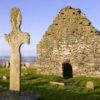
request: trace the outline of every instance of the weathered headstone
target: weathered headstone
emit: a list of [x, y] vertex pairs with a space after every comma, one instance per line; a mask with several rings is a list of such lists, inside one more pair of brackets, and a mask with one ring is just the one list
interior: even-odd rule
[[9, 34], [5, 34], [5, 38], [8, 43], [9, 44], [11, 48], [11, 52], [10, 65], [10, 90], [15, 91], [20, 91], [20, 84], [21, 68], [21, 61], [20, 48], [23, 43], [27, 43], [27, 45], [30, 41], [30, 37], [29, 34], [25, 32], [26, 33], [21, 32], [20, 28], [21, 22], [21, 14], [20, 9], [16, 8], [12, 8], [11, 13], [11, 22], [12, 30]]
[[86, 88], [90, 89], [94, 89], [94, 85], [93, 81], [87, 81], [86, 86]]
[[4, 80], [7, 80], [7, 76], [2, 76], [3, 81]]

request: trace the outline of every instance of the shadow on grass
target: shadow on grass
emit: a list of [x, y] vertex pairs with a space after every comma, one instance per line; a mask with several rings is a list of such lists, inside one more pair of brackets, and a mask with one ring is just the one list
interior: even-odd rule
[[40, 100], [100, 100], [100, 92], [95, 93], [91, 92], [86, 93], [82, 93], [79, 91], [81, 93], [76, 93], [72, 90], [73, 91], [69, 91], [65, 88], [57, 86], [54, 86], [48, 85], [44, 82], [38, 82], [35, 84], [23, 84], [22, 89], [22, 91], [26, 91], [31, 92], [38, 94], [42, 95], [41, 96]]
[[65, 86], [51, 85], [50, 85], [48, 80], [46, 80], [47, 77], [43, 78], [39, 78], [35, 80], [36, 79], [32, 80], [27, 80], [26, 82], [22, 82], [22, 88], [21, 88], [23, 92], [25, 91], [35, 93], [33, 94], [37, 94], [41, 95], [41, 96], [40, 100], [100, 100], [100, 91], [97, 92], [83, 88], [77, 87], [69, 87], [69, 88]]
[[1, 92], [5, 91], [9, 89], [9, 84], [8, 80], [0, 80], [0, 92]]

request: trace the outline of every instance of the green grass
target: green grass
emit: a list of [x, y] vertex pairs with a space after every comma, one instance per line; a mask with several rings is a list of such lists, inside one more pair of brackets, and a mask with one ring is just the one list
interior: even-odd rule
[[[21, 91], [34, 93], [35, 94], [39, 94], [41, 96], [40, 100], [100, 100], [100, 78], [81, 77], [71, 78], [73, 79], [67, 79], [67, 80], [61, 77], [53, 76], [41, 75], [37, 74], [35, 69], [31, 68], [32, 69], [22, 70], [23, 76], [21, 78]], [[4, 80], [2, 78], [0, 80], [0, 86], [3, 86], [1, 87], [0, 88], [0, 92], [8, 90], [9, 86], [9, 79], [5, 80]], [[68, 86], [51, 85], [50, 82], [51, 81], [65, 82], [67, 84], [72, 83], [72, 85], [71, 86], [67, 85]], [[93, 81], [95, 85], [95, 90], [85, 88], [85, 85], [87, 81]], [[0, 77], [1, 77], [4, 75], [7, 75], [5, 76], [9, 77], [9, 69], [0, 68]]]

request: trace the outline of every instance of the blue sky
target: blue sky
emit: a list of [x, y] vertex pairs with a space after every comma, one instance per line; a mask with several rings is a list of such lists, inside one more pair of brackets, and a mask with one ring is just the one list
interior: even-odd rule
[[29, 33], [31, 37], [31, 41], [30, 45], [23, 44], [21, 48], [22, 57], [23, 56], [32, 56], [36, 55], [36, 45], [42, 37], [42, 36], [51, 24], [54, 19], [56, 15], [60, 10], [60, 9], [65, 7], [67, 6], [71, 6], [76, 8], [80, 8], [82, 11], [82, 12], [86, 14], [86, 15], [92, 23], [94, 27], [96, 27], [99, 31], [100, 29], [100, 0], [0, 0], [0, 56], [3, 56], [10, 55], [10, 48], [7, 42], [5, 41], [3, 36], [11, 31], [10, 20], [10, 12], [11, 8], [16, 7], [20, 8], [20, 9], [22, 13], [22, 24], [21, 29], [23, 32], [27, 32]]

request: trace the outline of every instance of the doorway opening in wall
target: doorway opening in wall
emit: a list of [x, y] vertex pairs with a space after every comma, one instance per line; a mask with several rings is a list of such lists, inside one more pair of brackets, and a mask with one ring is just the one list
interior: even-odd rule
[[65, 61], [62, 65], [62, 69], [63, 73], [62, 73], [64, 78], [68, 79], [73, 77], [72, 65], [70, 63], [66, 62]]

